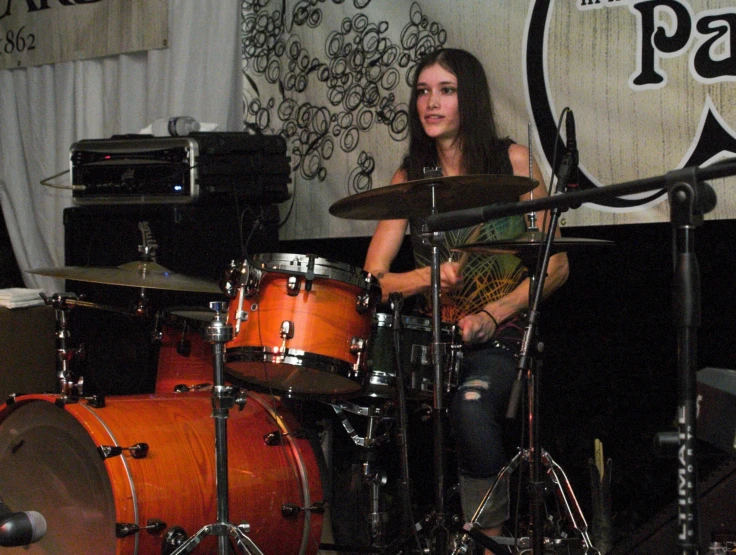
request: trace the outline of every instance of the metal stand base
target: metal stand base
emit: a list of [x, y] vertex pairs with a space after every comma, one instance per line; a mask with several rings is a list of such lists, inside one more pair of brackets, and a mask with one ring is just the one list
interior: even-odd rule
[[[544, 537], [544, 552], [560, 547], [578, 545], [582, 553], [599, 555], [599, 551], [594, 547], [590, 538], [587, 524], [565, 472], [543, 448], [541, 452], [543, 466], [547, 469], [549, 484], [530, 484], [528, 485], [550, 490], [539, 492], [543, 496], [554, 491], [569, 525], [570, 531], [575, 533], [577, 537], [571, 537], [568, 531], [555, 530], [559, 533], [552, 537]], [[470, 521], [463, 525], [464, 533], [452, 555], [467, 554], [472, 540], [497, 554], [508, 553], [508, 550], [499, 550], [500, 546], [509, 546], [526, 553], [531, 553], [532, 544], [531, 535], [516, 538], [512, 537], [489, 537], [482, 533], [477, 521], [489, 500], [499, 486], [505, 484], [523, 462], [530, 463], [531, 457], [528, 450], [520, 450], [502, 470], [494, 483], [487, 492]]]
[[[227, 553], [227, 540], [228, 536], [232, 538], [240, 551], [245, 554], [252, 555], [263, 555], [259, 548], [246, 535], [250, 528], [248, 524], [242, 524], [238, 526], [228, 523], [218, 523], [214, 524], [208, 524], [203, 527], [196, 533], [179, 546], [173, 553], [177, 554], [191, 553], [206, 536], [218, 536], [220, 541], [220, 549], [219, 553]], [[225, 542], [225, 551], [222, 550], [222, 543]]]

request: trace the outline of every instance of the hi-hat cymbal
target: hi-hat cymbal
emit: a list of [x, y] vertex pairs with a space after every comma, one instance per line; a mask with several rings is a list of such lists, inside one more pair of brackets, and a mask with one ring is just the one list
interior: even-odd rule
[[428, 178], [391, 185], [349, 196], [334, 203], [329, 210], [330, 214], [343, 218], [365, 220], [402, 219], [421, 216], [430, 216], [432, 210], [433, 188], [437, 211], [442, 213], [457, 210], [504, 202], [516, 202], [521, 195], [534, 189], [538, 182], [534, 179], [511, 175], [498, 175], [478, 174], [476, 175]]
[[[513, 239], [470, 244], [454, 247], [452, 251], [483, 255], [492, 255], [511, 254], [517, 256], [527, 266], [536, 261], [539, 251], [540, 245], [544, 243], [547, 235], [540, 231], [528, 231]], [[597, 247], [614, 246], [614, 241], [582, 238], [558, 237], [553, 240], [551, 247], [551, 254], [562, 252], [568, 252]]]
[[86, 267], [72, 266], [56, 268], [41, 268], [29, 270], [30, 273], [58, 278], [111, 285], [205, 293], [223, 293], [217, 283], [197, 278], [193, 278], [174, 273], [157, 263], [140, 261], [127, 263], [116, 267]]

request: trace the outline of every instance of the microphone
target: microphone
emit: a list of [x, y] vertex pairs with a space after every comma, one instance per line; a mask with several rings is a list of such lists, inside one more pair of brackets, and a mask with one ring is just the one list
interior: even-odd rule
[[566, 133], [567, 139], [566, 144], [567, 150], [571, 158], [570, 176], [567, 188], [574, 191], [578, 190], [578, 173], [579, 155], [577, 146], [575, 124], [574, 115], [572, 110], [568, 110], [566, 117]]
[[42, 515], [35, 511], [27, 511], [11, 513], [5, 504], [0, 502], [0, 511], [5, 515], [0, 522], [0, 546], [5, 547], [11, 547], [24, 546], [39, 541], [45, 534], [47, 529], [47, 525], [46, 521]]
[[187, 136], [192, 132], [196, 132], [200, 130], [200, 123], [191, 116], [175, 116], [177, 117], [161, 118], [154, 121], [151, 126], [151, 134], [157, 137], [164, 137], [169, 136], [173, 137], [182, 136]]

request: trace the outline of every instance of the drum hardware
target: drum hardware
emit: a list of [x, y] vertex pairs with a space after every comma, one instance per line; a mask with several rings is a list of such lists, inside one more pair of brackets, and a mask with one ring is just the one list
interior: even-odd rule
[[226, 270], [224, 278], [220, 286], [227, 296], [231, 298], [238, 298], [238, 302], [237, 309], [234, 316], [235, 324], [235, 334], [239, 334], [241, 324], [247, 320], [248, 315], [243, 309], [245, 299], [250, 298], [257, 294], [262, 274], [261, 270], [248, 263], [247, 259], [239, 263], [232, 261]]
[[180, 526], [175, 526], [168, 529], [164, 535], [161, 545], [161, 555], [170, 555], [186, 541], [187, 537], [186, 530]]
[[308, 507], [302, 507], [292, 504], [284, 504], [281, 509], [281, 513], [284, 518], [296, 518], [300, 513], [305, 511], [320, 514], [324, 514], [326, 510], [325, 502], [315, 502], [314, 504]]
[[84, 378], [72, 370], [71, 363], [75, 358], [84, 355], [84, 348], [73, 349], [68, 347], [67, 342], [70, 336], [68, 329], [69, 317], [69, 310], [80, 303], [74, 293], [58, 293], [48, 297], [41, 292], [41, 296], [46, 305], [54, 306], [56, 322], [56, 333], [57, 357], [56, 361], [57, 371], [57, 393], [69, 396], [82, 396]]
[[242, 553], [264, 555], [246, 534], [250, 531], [250, 525], [244, 522], [236, 526], [229, 522], [229, 504], [227, 426], [227, 420], [230, 409], [237, 405], [241, 412], [245, 405], [245, 398], [239, 395], [238, 389], [224, 384], [224, 345], [233, 337], [233, 328], [224, 321], [223, 312], [227, 310], [227, 302], [212, 302], [209, 307], [215, 311], [214, 319], [206, 329], [207, 340], [213, 344], [214, 374], [212, 396], [212, 416], [215, 422], [215, 443], [217, 522], [206, 525], [177, 548], [171, 555], [178, 555], [191, 552], [202, 540], [204, 536], [215, 535], [218, 540], [218, 555], [225, 555], [229, 554], [228, 536], [232, 537]]
[[[593, 546], [588, 531], [587, 523], [565, 472], [552, 458], [546, 450], [541, 449], [542, 463], [547, 470], [547, 474], [551, 482], [550, 487], [542, 483], [535, 488], [528, 489], [534, 495], [545, 496], [554, 488], [557, 499], [561, 501], [565, 515], [572, 529], [578, 532], [580, 538], [567, 537], [561, 538], [554, 538], [546, 537], [544, 533], [540, 534], [544, 548], [560, 544], [564, 541], [582, 546], [586, 553], [590, 550], [595, 553], [599, 553]], [[468, 543], [471, 538], [490, 549], [496, 549], [488, 545], [488, 537], [482, 533], [477, 524], [477, 520], [498, 487], [503, 487], [510, 475], [518, 469], [522, 462], [529, 464], [533, 457], [528, 449], [521, 449], [499, 474], [494, 483], [482, 499], [475, 513], [468, 522], [462, 525], [464, 533], [452, 554], [459, 555], [467, 553]], [[498, 545], [514, 546], [521, 549], [528, 549], [532, 547], [535, 529], [532, 524], [531, 535], [517, 538], [493, 537], [493, 542]]]
[[[381, 444], [388, 439], [388, 435], [384, 434], [379, 436], [375, 436], [377, 422], [385, 418], [387, 409], [379, 406], [362, 406], [346, 401], [333, 401], [330, 405], [339, 418], [343, 427], [356, 445], [360, 447], [372, 448]], [[345, 412], [349, 412], [369, 419], [368, 432], [364, 438], [359, 436], [349, 420]]]
[[[385, 419], [386, 408], [375, 405], [364, 407], [347, 402], [337, 402], [331, 405], [346, 431], [356, 445], [361, 447], [360, 458], [362, 462], [362, 482], [369, 490], [369, 537], [371, 547], [379, 549], [386, 546], [386, 533], [385, 526], [388, 520], [388, 512], [383, 510], [381, 502], [381, 488], [387, 484], [388, 478], [386, 471], [376, 464], [377, 459], [376, 448], [388, 439], [388, 434], [377, 435], [379, 423]], [[344, 411], [351, 412], [368, 418], [366, 433], [364, 437], [359, 436]], [[323, 546], [321, 548], [329, 550], [331, 546]]]
[[166, 523], [158, 519], [148, 519], [146, 526], [142, 526], [132, 523], [116, 523], [116, 538], [124, 538], [142, 531], [146, 531], [150, 534], [155, 535], [160, 534], [167, 527]]
[[[180, 339], [176, 342], [175, 351], [179, 356], [188, 357], [191, 355], [191, 350], [192, 346], [191, 341], [188, 337], [189, 328], [189, 324], [187, 320], [184, 320], [181, 330]], [[159, 310], [156, 314], [154, 324], [154, 329], [152, 333], [152, 340], [156, 343], [161, 344], [163, 340], [163, 333], [161, 326], [162, 315]]]
[[103, 460], [122, 455], [123, 451], [128, 451], [134, 459], [139, 459], [146, 458], [149, 452], [149, 445], [146, 443], [138, 443], [129, 447], [102, 445], [98, 446], [98, 452]]
[[279, 353], [282, 357], [281, 361], [283, 362], [283, 357], [287, 351], [286, 346], [286, 341], [294, 337], [294, 321], [284, 320], [286, 321], [282, 321], [279, 334], [282, 340], [281, 347]]
[[356, 356], [356, 362], [353, 368], [353, 377], [357, 379], [359, 375], [362, 365], [361, 357], [365, 350], [367, 342], [364, 338], [352, 337], [350, 345], [350, 353]]
[[275, 446], [284, 445], [284, 438], [291, 438], [308, 439], [308, 436], [306, 432], [302, 430], [298, 430], [286, 433], [278, 430], [267, 433], [263, 436], [264, 444], [268, 446]]
[[[564, 472], [548, 455], [539, 443], [540, 431], [539, 406], [541, 355], [545, 347], [537, 336], [539, 311], [549, 260], [553, 253], [565, 251], [564, 242], [554, 237], [558, 224], [561, 211], [558, 207], [550, 210], [550, 220], [547, 235], [540, 233], [537, 229], [531, 230], [521, 236], [520, 240], [511, 242], [512, 249], [526, 249], [527, 267], [537, 267], [535, 272], [530, 273], [529, 307], [526, 316], [526, 322], [518, 359], [518, 374], [512, 390], [506, 418], [515, 418], [523, 381], [526, 376], [527, 394], [528, 449], [521, 447], [519, 453], [504, 467], [469, 521], [462, 526], [465, 531], [453, 554], [466, 553], [467, 543], [471, 537], [493, 553], [501, 553], [503, 549], [497, 539], [481, 533], [477, 521], [496, 487], [524, 460], [529, 463], [528, 482], [531, 546], [533, 555], [544, 553], [546, 539], [544, 534], [546, 486], [542, 478], [542, 466], [546, 465], [558, 494], [562, 500], [572, 527], [579, 535], [580, 543], [586, 553], [591, 552], [599, 553], [593, 546], [589, 536], [587, 524]], [[572, 154], [568, 148], [560, 167], [556, 194], [565, 193], [576, 166], [572, 160]], [[569, 246], [579, 243], [574, 239]], [[529, 253], [529, 247], [535, 248]]]
[[212, 383], [202, 383], [200, 384], [189, 385], [183, 384], [177, 384], [173, 389], [173, 393], [180, 393], [198, 391], [206, 391], [212, 388]]
[[[406, 399], [406, 388], [405, 371], [401, 354], [401, 341], [402, 323], [401, 314], [403, 306], [403, 297], [401, 293], [392, 292], [389, 296], [389, 300], [393, 314], [391, 329], [393, 338], [396, 373], [398, 383], [396, 387], [398, 406], [398, 418], [397, 441], [400, 459], [400, 490], [403, 509], [402, 514], [404, 518], [403, 528], [409, 531], [408, 536], [405, 532], [405, 537], [413, 537], [421, 551], [421, 543], [418, 537], [418, 527], [414, 525], [411, 495], [411, 478], [409, 464], [408, 443], [407, 439], [408, 421]], [[400, 537], [399, 544], [403, 544], [404, 540]]]
[[287, 295], [292, 296], [297, 296], [300, 290], [301, 286], [301, 280], [296, 276], [290, 276], [287, 280]]
[[[441, 343], [440, 276], [440, 242], [444, 242], [444, 233], [440, 232], [429, 233], [423, 228], [422, 233], [423, 240], [429, 244], [431, 249], [431, 282], [433, 335], [433, 349], [432, 353], [434, 374], [434, 389], [432, 419], [434, 443], [435, 495], [434, 505], [433, 525], [430, 531], [430, 554], [447, 553], [450, 546], [450, 535], [446, 524], [445, 503], [445, 470], [446, 466], [443, 418], [446, 412], [442, 387], [444, 380], [444, 352], [440, 347]], [[442, 175], [442, 168], [424, 168], [424, 174], [431, 193], [431, 206], [430, 215], [438, 214], [437, 188]], [[533, 189], [534, 182], [527, 184]]]

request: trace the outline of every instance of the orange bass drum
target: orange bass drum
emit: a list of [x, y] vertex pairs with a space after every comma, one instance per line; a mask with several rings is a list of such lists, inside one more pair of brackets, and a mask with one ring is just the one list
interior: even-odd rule
[[[216, 520], [217, 505], [215, 480], [214, 425], [211, 415], [211, 396], [200, 392], [174, 395], [109, 397], [104, 407], [96, 408], [84, 403], [64, 403], [64, 397], [52, 395], [25, 395], [0, 407], [0, 489], [4, 502], [15, 510], [37, 510], [47, 521], [47, 534], [28, 548], [18, 548], [18, 553], [71, 555], [90, 554], [161, 554], [163, 540], [174, 527], [181, 527], [188, 537]], [[229, 519], [233, 524], [250, 523], [248, 536], [263, 553], [314, 555], [318, 550], [322, 525], [321, 504], [323, 499], [318, 464], [309, 442], [294, 433], [298, 426], [289, 412], [270, 398], [250, 393], [243, 411], [231, 410], [228, 420], [229, 482]], [[217, 554], [218, 548], [216, 536], [206, 536], [192, 553]], [[147, 455], [137, 459], [128, 448], [143, 443], [148, 445]], [[123, 447], [122, 453], [103, 455], [113, 447]]]

